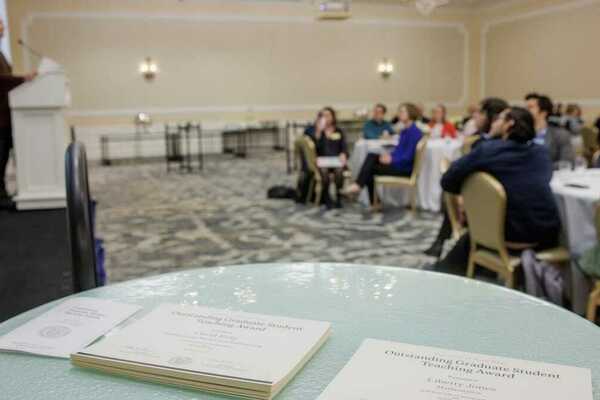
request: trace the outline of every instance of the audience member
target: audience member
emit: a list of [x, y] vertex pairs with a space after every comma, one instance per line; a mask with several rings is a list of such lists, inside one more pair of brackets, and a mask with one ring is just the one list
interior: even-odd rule
[[491, 134], [491, 128], [493, 123], [502, 111], [509, 107], [509, 104], [504, 100], [499, 98], [491, 97], [481, 101], [478, 109], [474, 116], [475, 123], [478, 131], [473, 135], [478, 139], [474, 142], [473, 147], [477, 146], [483, 140], [487, 140], [496, 138], [495, 134]]
[[576, 104], [572, 103], [567, 105], [566, 114], [563, 118], [563, 124], [564, 128], [568, 130], [571, 134], [576, 135], [580, 134], [580, 130], [584, 124], [582, 117], [582, 112], [580, 107]]
[[386, 106], [382, 104], [376, 104], [373, 110], [373, 115], [372, 119], [368, 120], [365, 124], [363, 128], [363, 137], [366, 139], [378, 139], [382, 136], [392, 135], [394, 131], [392, 126], [389, 122], [384, 119], [386, 114], [387, 110]]
[[[325, 107], [320, 112], [313, 131], [316, 144], [317, 155], [320, 157], [339, 157], [344, 167], [340, 168], [320, 168], [323, 186], [322, 201], [328, 209], [334, 207], [341, 208], [340, 191], [343, 185], [343, 170], [346, 164], [348, 157], [348, 151], [346, 139], [342, 130], [337, 127], [337, 119], [335, 110], [330, 107]], [[331, 174], [333, 175], [336, 189], [336, 197], [335, 204], [331, 199], [329, 190]]]
[[429, 124], [430, 130], [430, 134], [432, 138], [456, 138], [457, 134], [455, 126], [451, 122], [447, 121], [446, 116], [446, 108], [443, 104], [439, 104], [433, 109], [432, 114], [432, 119]]
[[[557, 207], [550, 185], [552, 174], [552, 164], [547, 151], [543, 147], [531, 142], [536, 135], [533, 117], [525, 108], [512, 107], [502, 112], [494, 124], [491, 134], [499, 134], [502, 140], [491, 140], [483, 142], [467, 155], [453, 163], [443, 177], [441, 183], [444, 190], [452, 193], [459, 194], [466, 179], [473, 173], [483, 171], [492, 175], [503, 185], [507, 198], [505, 234], [506, 241], [510, 243], [530, 244], [536, 250], [546, 249], [557, 245], [560, 229], [560, 221]], [[442, 269], [454, 266], [466, 267], [470, 245], [469, 235], [464, 234], [450, 253], [435, 268]]]
[[419, 116], [415, 121], [419, 126], [419, 124], [428, 125], [431, 121], [425, 114], [425, 108], [423, 104], [420, 103], [416, 105], [416, 106]]
[[391, 123], [393, 127], [394, 133], [399, 134], [405, 127], [401, 120], [399, 116], [401, 111], [402, 106], [401, 104], [398, 108], [396, 115], [394, 116], [390, 122]]
[[478, 111], [478, 105], [471, 105], [468, 109], [468, 115], [463, 118], [462, 123], [462, 134], [465, 136], [470, 136], [474, 134], [478, 131], [475, 119], [474, 117], [476, 112]]
[[478, 107], [479, 106], [475, 105], [472, 104], [468, 106], [466, 115], [463, 118], [461, 122], [461, 125], [464, 126], [468, 121], [472, 119], [475, 112], [477, 111]]
[[[482, 100], [473, 115], [472, 121], [474, 121], [476, 132], [472, 135], [475, 141], [471, 147], [476, 147], [482, 142], [495, 135], [492, 133], [490, 134], [492, 124], [501, 112], [509, 107], [508, 103], [502, 99], [492, 97]], [[450, 238], [452, 231], [451, 223], [446, 210], [444, 210], [443, 221], [437, 236], [435, 240], [430, 247], [424, 253], [430, 256], [439, 258], [442, 252], [445, 241]], [[483, 138], [487, 139], [481, 140]]]
[[356, 182], [351, 185], [348, 190], [348, 194], [358, 194], [364, 186], [368, 186], [369, 196], [372, 205], [374, 194], [374, 177], [378, 175], [410, 176], [412, 173], [417, 144], [421, 139], [423, 135], [421, 131], [416, 125], [415, 121], [419, 118], [419, 113], [417, 108], [414, 104], [406, 103], [400, 107], [399, 118], [405, 127], [401, 132], [399, 141], [391, 154], [385, 153], [380, 155], [371, 153], [367, 157], [362, 166]]
[[[562, 103], [558, 103], [554, 105], [554, 106], [552, 114], [549, 116], [548, 120], [548, 124], [552, 126], [558, 126], [558, 127], [562, 126], [563, 112], [563, 107]], [[532, 93], [533, 95], [538, 94], [536, 93]]]
[[575, 155], [569, 132], [559, 127], [553, 126], [548, 124], [548, 119], [552, 113], [553, 107], [551, 99], [547, 96], [535, 93], [530, 93], [525, 97], [527, 108], [532, 115], [535, 122], [536, 136], [534, 140], [535, 143], [545, 146], [548, 150], [555, 169], [562, 163], [574, 164]]

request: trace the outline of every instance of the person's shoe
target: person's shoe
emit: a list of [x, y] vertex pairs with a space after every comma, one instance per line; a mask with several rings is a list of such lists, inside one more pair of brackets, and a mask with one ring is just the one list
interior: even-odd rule
[[339, 209], [343, 208], [342, 204], [340, 200], [337, 200], [334, 204], [334, 208]]
[[428, 249], [424, 251], [424, 254], [439, 259], [442, 253], [443, 249], [444, 242], [442, 241], [435, 241]]

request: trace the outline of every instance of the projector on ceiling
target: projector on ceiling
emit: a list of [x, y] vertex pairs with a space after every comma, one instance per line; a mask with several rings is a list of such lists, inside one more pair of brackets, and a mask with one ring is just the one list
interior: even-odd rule
[[318, 11], [317, 18], [324, 20], [341, 20], [350, 18], [350, 1], [322, 1], [318, 3]]

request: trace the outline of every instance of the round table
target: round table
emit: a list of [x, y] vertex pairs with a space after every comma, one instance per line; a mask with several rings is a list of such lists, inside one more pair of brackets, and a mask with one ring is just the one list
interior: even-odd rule
[[[596, 169], [575, 171], [565, 170], [556, 171], [551, 182], [551, 186], [555, 196], [559, 210], [566, 244], [571, 254], [573, 259], [577, 259], [587, 250], [594, 246], [598, 241], [595, 223], [595, 216], [597, 205], [600, 201], [600, 170]], [[573, 311], [581, 315], [585, 313], [590, 292], [592, 288], [592, 283], [581, 271], [575, 263], [571, 263], [570, 276], [570, 297]], [[587, 188], [580, 188], [569, 186], [573, 184], [587, 186]]]
[[[441, 201], [442, 189], [440, 184], [441, 176], [441, 164], [444, 157], [452, 161], [460, 157], [463, 142], [461, 138], [453, 140], [436, 138], [428, 140], [417, 185], [417, 203], [421, 209], [430, 211], [439, 212], [441, 208]], [[369, 153], [381, 153], [385, 144], [389, 145], [393, 141], [371, 140], [360, 139], [355, 144], [349, 161], [349, 165], [354, 179], [357, 178], [363, 163]], [[399, 206], [409, 205], [410, 198], [406, 190], [391, 188], [386, 188], [381, 195], [384, 203]], [[368, 205], [368, 196], [365, 189], [361, 195], [361, 201]]]
[[[590, 169], [578, 171], [556, 171], [551, 182], [551, 186], [558, 203], [565, 233], [567, 237], [569, 249], [573, 255], [579, 256], [586, 250], [596, 244], [598, 239], [594, 222], [597, 204], [600, 203], [600, 169]], [[587, 186], [587, 188], [580, 188], [569, 186], [573, 184]]]
[[[157, 276], [113, 285], [79, 294], [83, 296], [107, 298], [145, 306], [144, 312], [161, 303], [197, 304], [242, 311], [330, 321], [332, 325], [332, 335], [319, 352], [276, 399], [312, 400], [316, 398], [347, 362], [366, 337], [472, 352], [590, 368], [593, 376], [594, 399], [600, 399], [600, 329], [574, 314], [518, 292], [469, 279], [436, 273], [399, 268], [336, 264], [265, 264], [243, 266], [206, 268]], [[14, 354], [0, 353], [0, 397], [13, 400], [28, 399], [60, 400], [71, 399], [119, 400], [142, 399], [223, 399], [218, 396], [106, 375], [73, 367], [65, 360]], [[7, 332], [48, 309], [53, 304], [47, 304], [0, 324], [0, 335]]]

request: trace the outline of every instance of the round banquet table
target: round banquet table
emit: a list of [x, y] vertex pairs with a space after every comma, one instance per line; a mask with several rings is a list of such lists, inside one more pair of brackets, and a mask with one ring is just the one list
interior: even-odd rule
[[[410, 269], [342, 264], [264, 264], [242, 266], [205, 268], [163, 275], [116, 284], [82, 293], [78, 296], [100, 297], [145, 306], [137, 318], [161, 303], [198, 304], [219, 308], [327, 321], [332, 322], [332, 335], [319, 352], [279, 395], [277, 399], [311, 400], [316, 398], [347, 362], [366, 337], [472, 352], [591, 368], [595, 399], [600, 399], [600, 329], [574, 314], [518, 292], [465, 278]], [[30, 399], [58, 400], [73, 399], [113, 400], [154, 399], [223, 399], [219, 396], [106, 375], [73, 367], [66, 360], [0, 352], [0, 397], [13, 400]], [[51, 307], [51, 302], [0, 324], [0, 334], [4, 334]]]
[[[551, 182], [551, 186], [558, 203], [564, 230], [566, 234], [569, 248], [572, 254], [579, 256], [585, 251], [597, 243], [597, 236], [595, 222], [596, 205], [600, 203], [600, 168], [578, 171], [556, 171]], [[580, 188], [569, 186], [571, 184], [587, 186], [585, 188]]]
[[[436, 212], [440, 212], [442, 189], [440, 184], [441, 176], [441, 164], [444, 157], [452, 161], [460, 157], [463, 142], [460, 138], [454, 140], [437, 138], [428, 140], [417, 185], [417, 203], [421, 209]], [[375, 153], [379, 154], [383, 151], [383, 145], [393, 143], [389, 141], [359, 139], [355, 144], [349, 161], [349, 165], [354, 179], [357, 178], [363, 163], [369, 153]], [[409, 205], [410, 198], [405, 190], [387, 187], [381, 195], [384, 203], [399, 206]], [[363, 203], [368, 204], [368, 196], [365, 188], [360, 199]]]
[[[589, 170], [571, 171], [567, 170], [555, 171], [551, 184], [559, 210], [566, 243], [573, 258], [578, 258], [587, 250], [594, 246], [598, 241], [595, 223], [595, 215], [597, 206], [600, 202], [600, 169], [590, 169]], [[592, 288], [589, 280], [580, 270], [575, 263], [571, 263], [570, 276], [570, 296], [573, 310], [580, 315], [585, 315], [589, 294]], [[571, 184], [587, 186], [584, 188], [572, 187]]]

